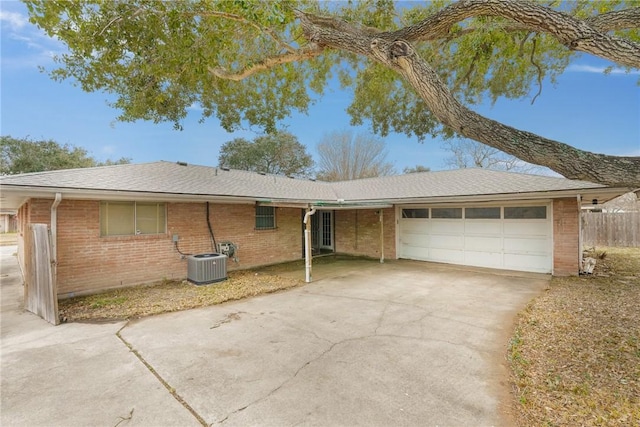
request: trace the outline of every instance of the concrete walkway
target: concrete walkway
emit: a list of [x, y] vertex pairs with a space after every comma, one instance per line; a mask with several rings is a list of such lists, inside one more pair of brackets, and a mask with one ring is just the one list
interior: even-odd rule
[[40, 318], [22, 309], [22, 281], [15, 256], [16, 246], [0, 247], [1, 265], [0, 269], [2, 310], [0, 314], [0, 365], [1, 389], [0, 423], [3, 427], [18, 426], [113, 426], [125, 419], [119, 426], [156, 426], [171, 425], [180, 426], [201, 425], [190, 412], [184, 408], [150, 372], [120, 339], [116, 334], [126, 323], [90, 324], [75, 323], [53, 326]]
[[[508, 412], [509, 393], [504, 357], [515, 314], [548, 284], [548, 276], [458, 268], [427, 263], [398, 261], [386, 263], [362, 262], [314, 268], [316, 282], [294, 290], [206, 308], [150, 317], [125, 324], [68, 324], [54, 327], [15, 308], [2, 315], [2, 425], [114, 425], [131, 415], [118, 426], [149, 425], [291, 426], [296, 425], [341, 426], [361, 425], [372, 426], [486, 426], [511, 424]], [[8, 286], [3, 276], [2, 295]], [[5, 331], [5, 316], [11, 326]]]

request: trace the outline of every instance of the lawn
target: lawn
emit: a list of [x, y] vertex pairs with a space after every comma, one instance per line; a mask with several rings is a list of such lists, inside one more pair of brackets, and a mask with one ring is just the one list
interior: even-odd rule
[[531, 302], [519, 316], [508, 354], [512, 370], [511, 375], [516, 419], [519, 426], [640, 426], [640, 248], [598, 248], [589, 254], [598, 260], [593, 276], [553, 278], [549, 288], [545, 293]]
[[[136, 318], [163, 313], [208, 306], [292, 288], [305, 284], [301, 279], [293, 278], [303, 276], [304, 268], [304, 259], [255, 269], [228, 272], [228, 280], [204, 286], [197, 286], [186, 281], [170, 280], [138, 286], [127, 287], [92, 295], [59, 300], [59, 312], [63, 321], [91, 321], [120, 320]], [[368, 258], [339, 255], [315, 258], [314, 265], [328, 264], [334, 266], [342, 261], [351, 262], [355, 260], [366, 262], [379, 262]], [[289, 274], [293, 272], [301, 273], [295, 275]]]
[[229, 272], [228, 280], [204, 286], [197, 286], [186, 281], [175, 281], [169, 280], [144, 286], [128, 287], [93, 295], [59, 300], [59, 311], [61, 318], [67, 321], [91, 320], [93, 321], [130, 319], [157, 314], [207, 306], [291, 288], [303, 283], [299, 280], [259, 271], [245, 271]]

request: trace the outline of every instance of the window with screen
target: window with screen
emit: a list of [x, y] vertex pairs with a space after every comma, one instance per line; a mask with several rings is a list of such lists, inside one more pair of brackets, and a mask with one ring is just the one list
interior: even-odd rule
[[166, 207], [164, 203], [133, 202], [109, 201], [103, 201], [100, 205], [100, 236], [146, 235], [144, 234], [162, 234], [166, 233]]

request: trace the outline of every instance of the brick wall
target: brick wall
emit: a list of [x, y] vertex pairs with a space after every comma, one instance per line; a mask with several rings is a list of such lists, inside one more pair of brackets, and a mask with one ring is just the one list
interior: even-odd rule
[[579, 241], [579, 220], [580, 210], [576, 198], [567, 198], [553, 200], [553, 243], [554, 247], [553, 262], [553, 274], [558, 276], [577, 275], [579, 272], [579, 258], [580, 254]]
[[[335, 211], [335, 236], [336, 244], [335, 248], [336, 252], [356, 255], [360, 255], [378, 258], [380, 257], [380, 227], [379, 216], [376, 210], [341, 210]], [[393, 208], [383, 209], [384, 233], [384, 254], [386, 259], [396, 259], [395, 213]]]
[[[167, 234], [157, 235], [117, 236], [100, 237], [99, 201], [63, 200], [58, 208], [58, 295], [90, 293], [98, 290], [154, 281], [164, 279], [184, 279], [187, 274], [187, 261], [176, 250], [172, 241], [172, 235], [179, 235], [178, 247], [182, 253], [201, 253], [213, 251], [206, 220], [206, 203], [167, 203]], [[240, 269], [297, 259], [301, 257], [302, 234], [300, 209], [286, 208], [276, 208], [276, 230], [255, 230], [255, 209], [253, 204], [211, 204], [209, 216], [217, 243], [229, 240], [238, 246], [238, 263], [228, 259], [228, 270]], [[20, 211], [31, 216], [24, 221], [49, 223], [51, 200], [34, 199]]]

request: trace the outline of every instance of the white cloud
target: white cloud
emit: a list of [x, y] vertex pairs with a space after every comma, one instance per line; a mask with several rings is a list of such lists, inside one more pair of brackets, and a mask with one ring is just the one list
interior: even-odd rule
[[[0, 22], [2, 25], [2, 36], [6, 43], [3, 40], [3, 52], [1, 60], [2, 66], [4, 68], [16, 70], [41, 66], [47, 66], [52, 64], [54, 57], [64, 53], [66, 50], [65, 46], [60, 41], [53, 37], [48, 36], [46, 33], [29, 22], [25, 13], [14, 11], [0, 10]], [[3, 8], [7, 5], [2, 5]]]
[[23, 15], [19, 13], [2, 10], [0, 10], [0, 22], [7, 25], [10, 29], [14, 30], [18, 30], [22, 28], [28, 24], [28, 19]]
[[103, 154], [110, 155], [116, 152], [116, 146], [114, 145], [106, 145], [101, 148], [101, 151]]
[[[567, 69], [568, 72], [573, 72], [592, 73], [601, 74], [605, 73], [608, 67], [602, 66], [595, 66], [583, 64], [572, 64]], [[622, 68], [614, 67], [609, 70], [609, 74], [616, 75], [623, 75], [627, 74], [634, 75], [640, 75], [640, 71], [636, 70], [632, 70], [628, 72]]]

